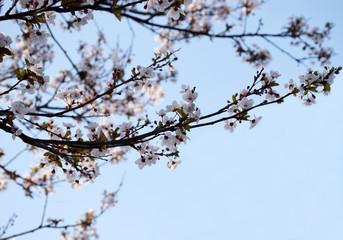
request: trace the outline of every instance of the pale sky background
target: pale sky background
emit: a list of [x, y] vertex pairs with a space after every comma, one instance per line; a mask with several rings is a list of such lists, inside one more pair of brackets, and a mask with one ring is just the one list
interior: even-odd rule
[[[223, 124], [192, 131], [189, 136], [191, 140], [180, 149], [182, 163], [172, 172], [166, 166], [166, 159], [154, 166], [140, 170], [134, 162], [139, 156], [135, 153], [128, 155], [128, 160], [102, 170], [101, 175], [94, 184], [84, 187], [82, 191], [71, 190], [68, 185], [57, 187], [55, 195], [50, 198], [46, 217], [66, 218], [65, 223], [71, 223], [90, 208], [97, 208], [103, 189], [115, 190], [125, 173], [123, 185], [119, 194], [117, 208], [99, 219], [97, 227], [101, 240], [119, 239], [160, 240], [228, 240], [339, 240], [343, 238], [343, 173], [342, 122], [343, 112], [342, 93], [343, 87], [342, 76], [338, 76], [332, 87], [332, 93], [328, 96], [319, 96], [315, 105], [309, 107], [303, 106], [298, 98], [292, 98], [280, 105], [274, 105], [255, 110], [253, 114], [264, 117], [254, 129], [250, 130], [248, 124], [240, 124], [233, 134], [224, 130]], [[167, 85], [165, 101], [152, 112], [160, 109], [175, 99], [181, 99], [178, 90], [183, 82], [197, 87], [199, 94], [196, 102], [204, 115], [224, 105], [227, 99], [250, 83], [256, 70], [235, 56], [230, 40], [193, 39], [190, 44], [182, 44], [178, 53], [179, 61], [174, 65], [179, 72], [178, 83]], [[264, 32], [278, 31], [291, 15], [304, 15], [312, 25], [323, 26], [327, 20], [336, 23], [328, 45], [333, 47], [337, 54], [331, 61], [334, 66], [343, 65], [343, 18], [342, 14], [343, 2], [337, 0], [315, 1], [303, 0], [295, 1], [269, 0], [256, 15], [264, 19]], [[23, 197], [23, 192], [11, 183], [8, 191], [0, 192], [0, 226], [4, 225], [13, 212], [19, 215], [9, 233], [15, 233], [39, 226], [44, 199], [39, 197], [33, 200]], [[154, 47], [158, 45], [151, 34], [137, 25], [132, 24], [136, 31], [134, 47], [135, 63], [143, 65], [150, 62]], [[265, 70], [278, 70], [282, 76], [280, 80], [281, 85], [305, 72], [306, 68], [298, 65], [286, 56], [269, 47], [272, 51], [274, 61]], [[117, 40], [124, 45], [131, 40], [130, 32], [126, 30], [126, 21], [119, 23], [111, 16], [105, 16], [97, 21], [108, 37], [115, 44]], [[13, 142], [10, 136], [1, 134], [0, 145], [6, 151], [5, 162], [25, 146], [18, 140]], [[26, 235], [17, 239], [58, 239], [59, 230], [43, 230], [33, 234]], [[32, 155], [28, 154], [20, 157], [13, 166], [23, 170], [36, 161]], [[1, 32], [10, 34], [13, 24], [0, 24]], [[72, 42], [76, 38], [69, 34], [56, 37]], [[90, 26], [84, 36], [89, 38], [94, 27]], [[71, 43], [67, 51], [73, 51]], [[110, 20], [116, 23], [110, 25]]]

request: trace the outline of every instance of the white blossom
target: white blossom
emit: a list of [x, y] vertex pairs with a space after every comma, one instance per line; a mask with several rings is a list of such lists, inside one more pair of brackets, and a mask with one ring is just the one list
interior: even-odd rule
[[159, 159], [159, 155], [156, 154], [159, 148], [157, 144], [157, 142], [155, 145], [151, 145], [147, 142], [140, 144], [137, 148], [140, 153], [141, 153], [141, 157], [135, 161], [139, 168], [140, 169], [145, 168], [143, 167], [148, 166], [155, 165], [157, 160]]
[[35, 44], [40, 44], [45, 43], [47, 42], [47, 38], [51, 35], [47, 33], [43, 30], [42, 31], [40, 30], [35, 30], [31, 32], [30, 37], [31, 41]]
[[175, 146], [178, 142], [175, 136], [170, 132], [168, 132], [164, 133], [160, 138], [162, 147], [163, 146], [165, 146], [170, 149], [174, 149]]
[[139, 73], [140, 78], [150, 78], [154, 77], [155, 73], [154, 72], [151, 68], [141, 67], [142, 66], [137, 66], [137, 70], [138, 68], [140, 75]]
[[13, 113], [16, 114], [14, 115], [20, 119], [24, 119], [24, 115], [28, 113], [29, 111], [27, 107], [22, 103], [18, 101], [14, 102], [12, 102], [11, 108]]
[[162, 119], [163, 124], [165, 125], [169, 125], [173, 123], [175, 121], [173, 117], [163, 116]]
[[193, 90], [187, 90], [182, 96], [183, 99], [188, 102], [191, 102], [195, 101], [198, 95], [198, 93]]
[[122, 123], [119, 127], [119, 132], [121, 137], [124, 137], [130, 134], [130, 128], [132, 127], [132, 123], [131, 121], [127, 123], [126, 122]]
[[289, 88], [287, 89], [292, 90], [296, 88], [297, 86], [293, 79], [290, 79], [288, 83], [284, 84], [284, 88]]
[[248, 92], [247, 89], [242, 89], [240, 92], [240, 96], [244, 97], [245, 96], [246, 96]]
[[255, 127], [262, 118], [262, 116], [258, 117], [257, 118], [255, 117], [254, 119], [250, 120], [251, 125], [250, 125], [249, 129], [251, 129]]
[[178, 103], [174, 100], [172, 103], [172, 105], [167, 105], [166, 108], [167, 112], [173, 112], [177, 109], [180, 108], [180, 104]]
[[185, 15], [184, 11], [181, 8], [177, 7], [171, 7], [168, 12], [167, 15], [167, 17], [171, 18], [176, 21], [177, 20], [179, 19], [181, 14], [184, 15]]
[[172, 160], [167, 163], [168, 169], [169, 167], [172, 171], [173, 170], [182, 162], [180, 161], [174, 161]]
[[44, 0], [19, 0], [19, 2], [21, 6], [21, 7], [25, 9], [26, 7], [29, 11], [30, 10], [38, 9], [42, 7], [44, 3]]
[[315, 99], [314, 95], [312, 95], [306, 98], [303, 98], [303, 103], [307, 106], [309, 106], [315, 103], [316, 103], [315, 100]]
[[79, 129], [77, 129], [75, 135], [75, 136], [78, 141], [81, 137], [82, 139], [83, 134], [81, 130]]
[[62, 125], [63, 123], [63, 127], [64, 126], [68, 129], [73, 128], [76, 126], [74, 124], [68, 123], [63, 122]]
[[158, 55], [163, 56], [161, 57], [166, 57], [168, 53], [166, 48], [162, 46], [157, 46], [159, 47], [155, 47], [154, 49]]
[[22, 130], [20, 129], [13, 123], [12, 129], [13, 133], [12, 135], [12, 139], [15, 140], [16, 136], [20, 136], [22, 134]]
[[275, 79], [281, 76], [281, 73], [280, 75], [278, 71], [272, 71], [271, 69], [270, 73], [270, 77], [273, 79]]
[[115, 193], [113, 192], [108, 193], [105, 189], [104, 194], [104, 196], [102, 200], [101, 201], [101, 209], [115, 208], [118, 201], [115, 198]]
[[266, 99], [272, 101], [274, 101], [276, 98], [278, 94], [272, 89], [270, 89], [265, 96]]
[[230, 119], [225, 121], [224, 120], [225, 124], [224, 129], [228, 130], [232, 133], [237, 126], [236, 120], [232, 119]]
[[237, 109], [238, 109], [238, 108], [237, 104], [234, 104], [227, 109], [227, 110], [230, 115], [235, 114]]
[[180, 93], [184, 93], [188, 91], [189, 89], [190, 91], [190, 85], [188, 84], [189, 85], [183, 84], [181, 85], [181, 89]]
[[12, 39], [8, 36], [4, 35], [4, 33], [0, 32], [0, 47], [3, 47], [8, 46], [12, 43]]
[[254, 100], [253, 99], [249, 99], [245, 97], [242, 98], [242, 99], [238, 101], [238, 107], [242, 108], [243, 109], [247, 109], [252, 107], [254, 103]]
[[167, 0], [161, 0], [163, 1], [158, 1], [158, 4], [156, 5], [156, 9], [161, 12], [164, 12], [166, 8], [168, 8], [170, 6], [170, 2]]
[[161, 117], [165, 116], [167, 112], [163, 109], [160, 109], [159, 112], [156, 113]]
[[47, 12], [45, 12], [45, 18], [48, 22], [50, 24], [53, 26], [55, 26], [55, 21], [54, 21], [56, 17], [56, 13], [51, 11]]

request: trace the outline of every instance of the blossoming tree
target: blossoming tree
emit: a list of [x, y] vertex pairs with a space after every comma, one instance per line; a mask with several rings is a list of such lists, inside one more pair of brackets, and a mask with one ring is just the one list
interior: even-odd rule
[[[130, 150], [138, 154], [134, 162], [140, 170], [164, 162], [172, 171], [180, 164], [178, 147], [188, 141], [188, 132], [216, 124], [223, 124], [223, 129], [232, 132], [242, 123], [248, 123], [250, 128], [255, 127], [262, 117], [253, 116], [253, 110], [272, 104], [279, 104], [293, 96], [297, 96], [304, 105], [315, 104], [316, 95], [329, 93], [335, 77], [342, 67], [327, 67], [334, 50], [324, 45], [333, 25], [327, 22], [323, 28], [310, 27], [304, 17], [291, 17], [278, 33], [264, 32], [261, 20], [254, 31], [248, 30], [247, 22], [261, 6], [262, 2], [257, 0], [241, 0], [234, 2], [219, 0], [210, 1], [196, 0], [48, 0], [16, 0], [1, 3], [0, 21], [8, 25], [18, 25], [20, 30], [16, 36], [11, 36], [5, 32], [0, 33], [0, 94], [2, 102], [0, 112], [0, 127], [2, 134], [9, 134], [27, 144], [26, 150], [37, 156], [38, 161], [26, 174], [20, 174], [7, 162], [0, 161], [0, 191], [5, 191], [10, 181], [18, 185], [29, 198], [41, 193], [46, 197], [55, 191], [55, 186], [66, 181], [74, 188], [94, 182], [107, 162], [120, 162]], [[177, 73], [173, 66], [179, 52], [174, 43], [187, 43], [199, 37], [213, 39], [227, 39], [243, 62], [253, 65], [258, 70], [247, 87], [231, 94], [220, 108], [204, 114], [196, 103], [199, 94], [194, 86], [182, 84], [178, 98], [152, 113], [146, 108], [158, 105], [164, 95], [163, 84], [168, 81], [175, 81]], [[99, 30], [97, 43], [93, 45], [81, 40], [77, 49], [79, 60], [74, 60], [65, 49], [66, 42], [58, 41], [54, 34], [59, 25], [66, 32], [82, 31], [85, 25], [104, 13], [113, 15], [113, 21], [135, 22], [155, 34], [160, 46], [151, 49], [150, 64], [133, 66], [130, 52], [109, 46], [104, 33]], [[43, 213], [42, 221], [35, 228], [14, 234], [6, 234], [15, 217], [13, 217], [1, 228], [0, 239], [9, 239], [45, 229], [62, 229], [61, 239], [92, 239], [98, 236], [95, 227], [96, 219], [109, 209], [116, 205], [116, 192], [105, 191], [99, 211], [92, 210], [84, 214], [80, 220], [72, 224], [62, 223], [61, 219], [45, 218]], [[281, 91], [278, 81], [280, 74], [276, 71], [265, 71], [264, 67], [271, 61], [271, 52], [254, 43], [250, 39], [262, 40], [300, 64], [314, 63], [323, 65], [322, 69], [309, 70], [299, 77], [299, 81], [290, 80]], [[57, 73], [49, 73], [48, 66], [62, 63], [53, 55], [60, 50], [66, 61]], [[288, 49], [277, 45], [280, 38], [299, 50], [298, 56], [291, 54]], [[5, 146], [1, 146], [0, 157], [6, 155]]]

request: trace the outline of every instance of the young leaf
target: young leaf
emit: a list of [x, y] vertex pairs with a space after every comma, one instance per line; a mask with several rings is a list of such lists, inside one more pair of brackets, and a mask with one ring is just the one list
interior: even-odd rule
[[103, 142], [108, 141], [107, 137], [106, 136], [103, 131], [100, 131], [100, 133], [99, 140]]
[[113, 9], [112, 11], [117, 19], [120, 21], [121, 21], [121, 9]]

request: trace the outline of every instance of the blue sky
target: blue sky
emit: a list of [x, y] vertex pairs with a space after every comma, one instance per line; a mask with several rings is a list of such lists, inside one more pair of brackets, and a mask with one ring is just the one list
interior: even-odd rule
[[[80, 191], [71, 190], [68, 186], [57, 187], [57, 192], [49, 201], [47, 217], [63, 217], [71, 222], [88, 209], [99, 205], [98, 201], [104, 188], [115, 190], [124, 174], [124, 183], [118, 196], [119, 201], [116, 209], [105, 214], [97, 223], [100, 239], [143, 240], [168, 239], [189, 240], [227, 239], [238, 240], [337, 240], [343, 238], [343, 158], [342, 143], [343, 129], [341, 125], [343, 106], [341, 98], [343, 89], [342, 76], [338, 76], [329, 96], [319, 96], [315, 105], [306, 108], [297, 98], [288, 99], [284, 104], [265, 107], [252, 112], [257, 116], [263, 116], [262, 121], [253, 130], [248, 130], [249, 126], [242, 124], [232, 133], [223, 129], [224, 124], [195, 130], [189, 134], [191, 141], [180, 148], [182, 164], [173, 172], [166, 167], [166, 161], [162, 161], [155, 166], [141, 170], [134, 164], [137, 154], [130, 154], [127, 161], [102, 170], [102, 174], [96, 182]], [[180, 60], [175, 65], [179, 72], [178, 84], [167, 84], [165, 100], [161, 107], [180, 97], [177, 92], [182, 82], [192, 86], [196, 86], [199, 93], [197, 104], [204, 114], [224, 105], [231, 95], [248, 85], [256, 70], [237, 58], [228, 40], [194, 40], [189, 44], [182, 44], [178, 56]], [[258, 14], [265, 22], [264, 31], [277, 31], [291, 15], [304, 15], [312, 25], [322, 26], [327, 20], [335, 23], [330, 44], [338, 53], [331, 62], [335, 66], [342, 65], [343, 18], [341, 14], [343, 2], [331, 0], [325, 1], [288, 1], [274, 0], [266, 3]], [[32, 200], [23, 198], [23, 193], [12, 183], [10, 191], [0, 192], [0, 225], [4, 224], [14, 211], [19, 214], [12, 231], [26, 230], [39, 224], [44, 198]], [[289, 58], [273, 50], [273, 61], [266, 70], [278, 70], [282, 76], [280, 80], [282, 84], [304, 73], [306, 68], [299, 66]], [[133, 25], [136, 32], [134, 50], [137, 63], [150, 61], [152, 50], [157, 44], [145, 30]], [[110, 31], [113, 27], [107, 25], [107, 21], [97, 22], [110, 38], [125, 44], [130, 36], [130, 32]], [[17, 140], [12, 144], [11, 138], [1, 136], [0, 145], [5, 149], [9, 148], [8, 158], [24, 146]], [[60, 232], [48, 230], [17, 239], [57, 239]], [[30, 155], [23, 155], [16, 163], [20, 169], [35, 161]], [[6, 33], [10, 25], [2, 25], [0, 29]], [[119, 29], [127, 24], [123, 21]]]

